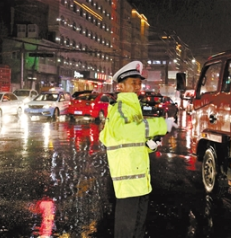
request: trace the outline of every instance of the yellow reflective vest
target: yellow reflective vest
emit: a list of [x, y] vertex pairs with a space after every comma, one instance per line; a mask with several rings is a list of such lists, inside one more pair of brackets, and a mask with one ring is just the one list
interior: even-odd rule
[[156, 135], [165, 135], [167, 132], [167, 126], [164, 118], [160, 117], [155, 117], [147, 119], [143, 118], [139, 101], [137, 95], [134, 93], [119, 93], [116, 104], [114, 105], [109, 105], [107, 118], [103, 129], [100, 133], [100, 140], [106, 147], [110, 173], [113, 183], [115, 194], [117, 198], [125, 198], [146, 195], [152, 191], [150, 175], [149, 149], [145, 144], [146, 141]]

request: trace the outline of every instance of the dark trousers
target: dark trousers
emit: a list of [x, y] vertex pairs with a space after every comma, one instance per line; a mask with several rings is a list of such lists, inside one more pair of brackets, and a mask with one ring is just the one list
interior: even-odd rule
[[149, 198], [149, 195], [143, 195], [145, 196], [134, 197], [122, 199], [116, 199], [115, 216], [114, 237], [117, 238], [143, 238], [145, 234], [145, 226], [147, 214]]

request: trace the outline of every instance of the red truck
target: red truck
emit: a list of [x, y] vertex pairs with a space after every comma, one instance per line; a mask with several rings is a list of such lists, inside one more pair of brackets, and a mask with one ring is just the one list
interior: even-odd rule
[[0, 65], [0, 91], [10, 92], [11, 90], [11, 70], [9, 66], [7, 65]]
[[[196, 156], [198, 161], [202, 161], [202, 179], [206, 193], [218, 192], [222, 188], [231, 186], [231, 51], [227, 51], [212, 56], [205, 62], [202, 69], [195, 89], [195, 93], [192, 102], [192, 122], [191, 145], [192, 154]], [[180, 74], [176, 77], [178, 90], [185, 91], [185, 84], [184, 73]]]

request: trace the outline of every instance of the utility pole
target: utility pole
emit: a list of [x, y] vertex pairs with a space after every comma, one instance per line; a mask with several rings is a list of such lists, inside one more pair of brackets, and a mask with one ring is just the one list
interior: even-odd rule
[[168, 68], [169, 64], [169, 59], [168, 58], [170, 57], [167, 56], [165, 68], [165, 85], [168, 85], [168, 70], [169, 66]]
[[24, 81], [24, 49], [25, 51], [24, 47], [24, 43], [22, 43], [21, 56], [21, 75], [20, 88], [23, 89]]
[[170, 37], [168, 33], [167, 32], [163, 32], [166, 34], [166, 45], [167, 43], [166, 48], [166, 58], [165, 73], [165, 85], [168, 85], [168, 79], [169, 63], [169, 58], [170, 60], [169, 54], [170, 56], [169, 41]]

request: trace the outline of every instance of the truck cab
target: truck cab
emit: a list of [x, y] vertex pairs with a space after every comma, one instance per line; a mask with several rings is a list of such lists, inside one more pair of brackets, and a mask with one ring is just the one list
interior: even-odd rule
[[[203, 66], [195, 89], [195, 93], [192, 102], [192, 125], [191, 146], [192, 154], [196, 155], [198, 160], [202, 162], [202, 178], [206, 193], [214, 192], [222, 186], [231, 186], [231, 51], [223, 52], [210, 57]], [[179, 82], [177, 86], [181, 86]]]

